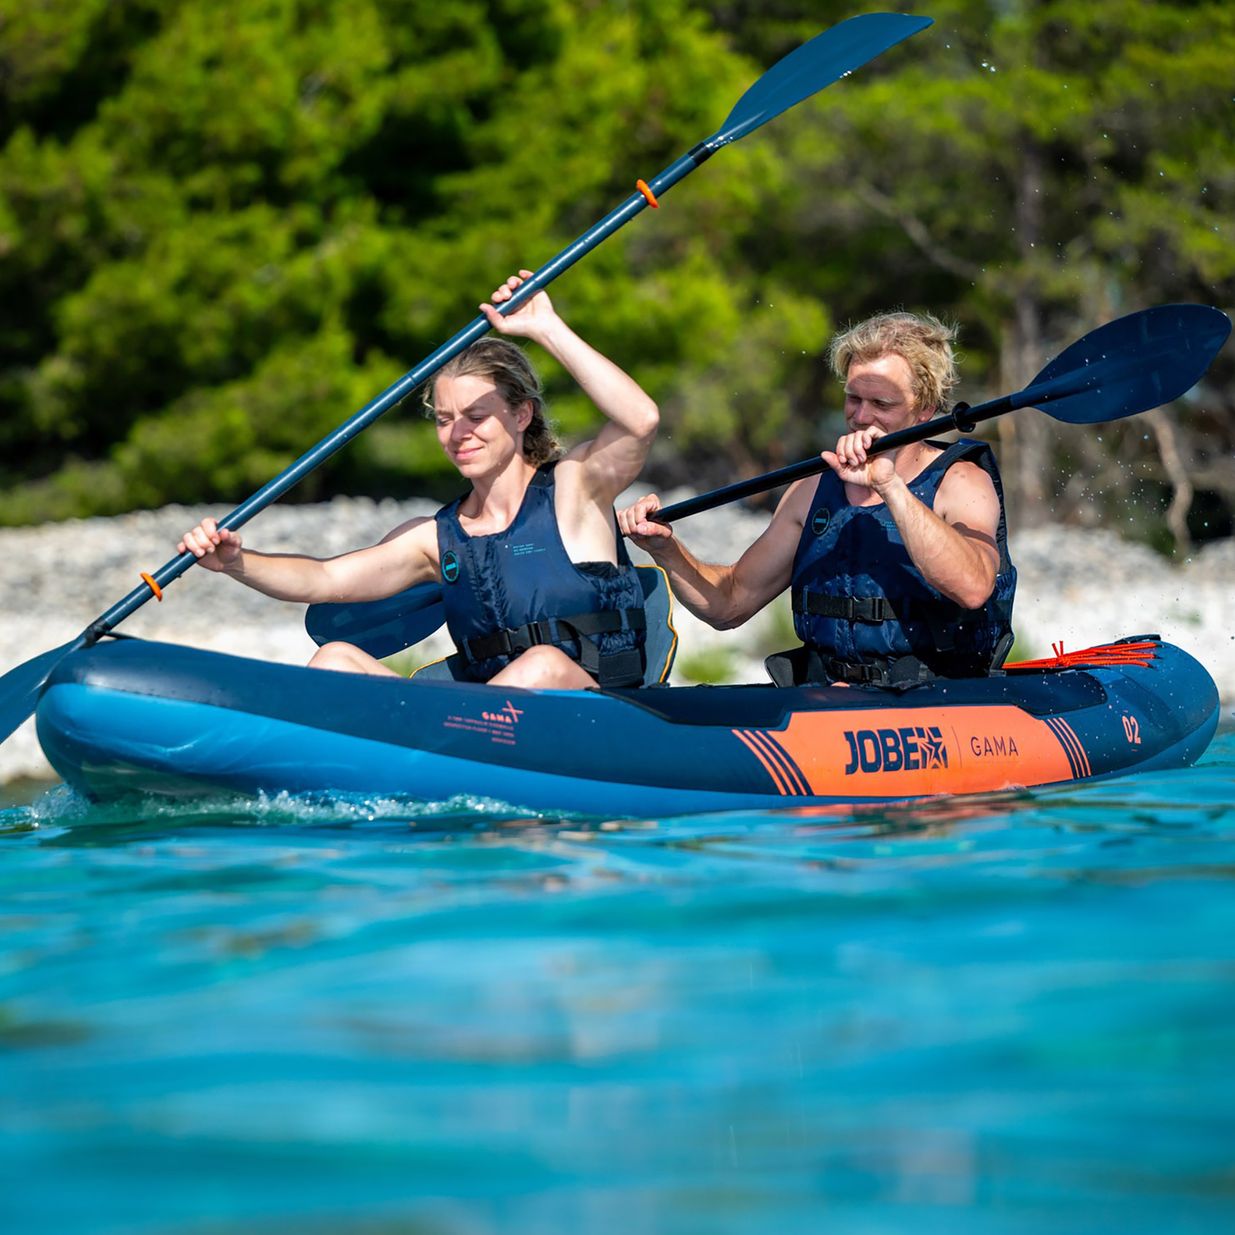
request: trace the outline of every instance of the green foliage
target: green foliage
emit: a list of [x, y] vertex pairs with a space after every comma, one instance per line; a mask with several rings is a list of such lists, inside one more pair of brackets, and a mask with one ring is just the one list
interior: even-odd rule
[[700, 650], [676, 658], [673, 676], [685, 684], [698, 684], [713, 685], [734, 681], [736, 663], [734, 655], [727, 649], [714, 647], [710, 649]]
[[[414, 0], [285, 0], [16, 6], [0, 5], [0, 138], [0, 365], [1, 517], [9, 521], [177, 499], [237, 497], [300, 453], [399, 374], [389, 358], [423, 355], [473, 315], [475, 305], [512, 267], [545, 257], [581, 218], [605, 210], [616, 187], [699, 135], [698, 109], [724, 94], [742, 69], [685, 4], [602, 6], [499, 0], [432, 5]], [[342, 485], [400, 490], [446, 487], [441, 455], [416, 419], [386, 426], [300, 490], [302, 498]], [[558, 374], [565, 427], [586, 432], [596, 419]], [[596, 150], [622, 151], [640, 164], [634, 172]]]
[[[24, 522], [187, 500], [242, 499], [474, 317], [477, 303], [513, 268], [541, 265], [650, 176], [715, 129], [761, 69], [854, 9], [838, 0], [449, 0], [41, 0], [0, 0], [0, 522]], [[635, 374], [663, 407], [663, 428], [649, 469], [656, 484], [716, 484], [812, 453], [835, 436], [838, 393], [825, 368], [826, 339], [837, 324], [896, 305], [932, 310], [961, 323], [968, 399], [1013, 389], [1061, 346], [1110, 316], [1162, 300], [1235, 301], [1235, 140], [1230, 82], [1235, 6], [1216, 0], [1079, 5], [1055, 0], [934, 0], [935, 26], [718, 157], [560, 280], [552, 296], [579, 331]], [[1103, 475], [1103, 491], [1132, 501], [1123, 473], [1164, 485], [1152, 435], [1121, 425], [1104, 434], [1003, 426], [1004, 473], [1024, 513], [1104, 500], [1073, 477]], [[341, 491], [448, 496], [458, 485], [431, 432], [409, 401], [297, 489], [302, 500]], [[1235, 363], [1225, 358], [1190, 402], [1172, 410], [1224, 527], [1235, 504]], [[559, 425], [572, 438], [594, 430], [596, 411], [555, 366], [539, 356]], [[1142, 534], [1161, 535], [1161, 500]]]
[[[1225, 3], [979, 3], [975, 0], [943, 0], [931, 7], [938, 27], [916, 40], [895, 76], [860, 75], [838, 92], [826, 131], [785, 125], [784, 146], [803, 173], [793, 190], [813, 208], [810, 247], [843, 240], [850, 256], [818, 280], [818, 295], [831, 303], [842, 290], [852, 316], [886, 307], [891, 295], [908, 307], [941, 310], [961, 322], [966, 397], [975, 400], [1022, 386], [1061, 347], [1104, 320], [1149, 304], [1179, 300], [1230, 305], [1235, 297], [1235, 252], [1228, 224], [1235, 206], [1235, 141], [1228, 62], [1235, 43], [1235, 8]], [[1117, 460], [1104, 515], [1112, 518], [1131, 497], [1129, 479], [1145, 466], [1158, 467], [1155, 444], [1134, 421], [1113, 428], [1099, 446], [1090, 430], [1005, 421], [1000, 424], [1005, 469], [1023, 520], [1080, 512], [1068, 493], [1074, 477], [1062, 463], [1067, 454], [1092, 475], [1104, 457]], [[1222, 458], [1230, 454], [1235, 407], [1230, 359], [1220, 362], [1197, 401], [1173, 409], [1198, 456]]]
[[772, 601], [767, 612], [769, 620], [762, 630], [761, 638], [753, 649], [754, 654], [763, 657], [801, 645], [801, 641], [795, 632], [790, 596], [786, 591]]

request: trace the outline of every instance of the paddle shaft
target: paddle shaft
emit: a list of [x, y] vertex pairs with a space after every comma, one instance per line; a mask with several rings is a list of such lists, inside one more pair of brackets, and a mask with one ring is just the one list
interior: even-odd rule
[[[1038, 407], [1056, 420], [1081, 425], [1122, 418], [1164, 403], [1184, 393], [1200, 379], [1232, 330], [1229, 318], [1213, 307], [1186, 304], [1157, 306], [1125, 316], [1093, 330], [1061, 352], [1024, 389], [970, 408], [961, 402], [946, 416], [877, 439], [871, 451], [878, 454], [943, 432], [970, 431], [979, 422], [1025, 407]], [[373, 649], [396, 634], [412, 643], [432, 632], [442, 621], [440, 585], [424, 583], [386, 601], [309, 606], [305, 625], [318, 644], [335, 638], [358, 643], [378, 656], [389, 653]], [[802, 462], [665, 508], [655, 517], [665, 523], [821, 472], [826, 465], [817, 455]]]
[[[687, 152], [643, 186], [528, 279], [498, 311], [507, 316], [711, 157], [718, 149], [745, 136], [785, 110], [844, 77], [879, 54], [930, 25], [931, 19], [888, 13], [854, 16], [817, 36], [775, 64], [743, 94], [719, 131]], [[218, 522], [221, 528], [237, 530], [270, 505], [490, 329], [488, 319], [480, 315], [262, 488]], [[168, 561], [151, 575], [155, 588], [143, 583], [89, 625], [80, 637], [85, 646], [97, 641], [191, 567], [198, 559], [188, 551]]]
[[[1037, 407], [1055, 419], [1078, 425], [1123, 418], [1164, 404], [1186, 392], [1200, 379], [1232, 331], [1230, 319], [1214, 307], [1190, 304], [1154, 306], [1106, 323], [1074, 342], [1037, 374], [1028, 387], [972, 407], [960, 402], [948, 415], [883, 436], [872, 445], [869, 453], [884, 452], [952, 430], [968, 432], [978, 423], [1026, 407]], [[654, 520], [663, 524], [822, 472], [828, 465], [818, 456], [712, 491], [656, 511]]]
[[[480, 314], [467, 325], [253, 495], [217, 522], [219, 527], [237, 531], [416, 389], [447, 363], [490, 330], [490, 323]], [[499, 310], [504, 316], [514, 311], [651, 204], [641, 192], [636, 192], [525, 281]], [[647, 183], [652, 196], [660, 196], [709, 158], [720, 145], [713, 139], [695, 147]], [[144, 582], [87, 627], [92, 644], [147, 602], [154, 593]], [[176, 580], [198, 560], [187, 550], [163, 565], [151, 576], [161, 590]]]
[[[665, 524], [695, 514], [823, 472], [829, 465], [818, 455], [781, 468], [677, 503], [654, 512], [649, 521]], [[959, 403], [951, 413], [886, 435], [876, 440], [868, 450], [868, 455], [881, 453], [924, 440], [942, 432], [957, 431], [968, 432], [980, 421], [990, 419], [1029, 404], [1016, 401], [1028, 392], [1022, 391], [973, 408]]]

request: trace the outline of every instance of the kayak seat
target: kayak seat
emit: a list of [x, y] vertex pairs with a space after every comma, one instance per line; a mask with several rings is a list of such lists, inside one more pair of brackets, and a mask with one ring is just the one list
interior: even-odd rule
[[[647, 624], [645, 640], [645, 667], [641, 687], [661, 685], [667, 682], [676, 654], [678, 638], [673, 623], [673, 594], [666, 574], [662, 567], [650, 564], [635, 567], [644, 595]], [[458, 656], [449, 656], [419, 667], [409, 676], [422, 681], [457, 680], [461, 678]]]

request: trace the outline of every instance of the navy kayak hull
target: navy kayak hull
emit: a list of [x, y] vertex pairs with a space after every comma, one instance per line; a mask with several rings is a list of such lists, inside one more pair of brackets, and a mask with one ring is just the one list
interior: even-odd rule
[[976, 681], [936, 683], [901, 692], [851, 687], [675, 687], [612, 691], [508, 691], [457, 682], [416, 682], [308, 670], [133, 639], [115, 639], [65, 656], [42, 691], [36, 714], [39, 737], [50, 763], [65, 780], [88, 797], [106, 799], [130, 793], [184, 796], [220, 789], [248, 793], [331, 793], [394, 796], [433, 802], [482, 797], [524, 811], [631, 817], [721, 809], [873, 803], [1081, 781], [1195, 762], [1211, 740], [1220, 714], [1217, 690], [1203, 666], [1179, 649], [1162, 643], [1150, 665], [1010, 674]]

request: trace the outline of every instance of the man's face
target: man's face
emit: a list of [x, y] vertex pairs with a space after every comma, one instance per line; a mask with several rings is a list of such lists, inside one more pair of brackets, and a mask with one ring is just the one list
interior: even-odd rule
[[875, 426], [889, 433], [908, 427], [928, 418], [933, 409], [919, 409], [916, 404], [909, 365], [900, 354], [887, 353], [871, 361], [855, 361], [850, 365], [845, 384], [845, 419], [850, 432]]

